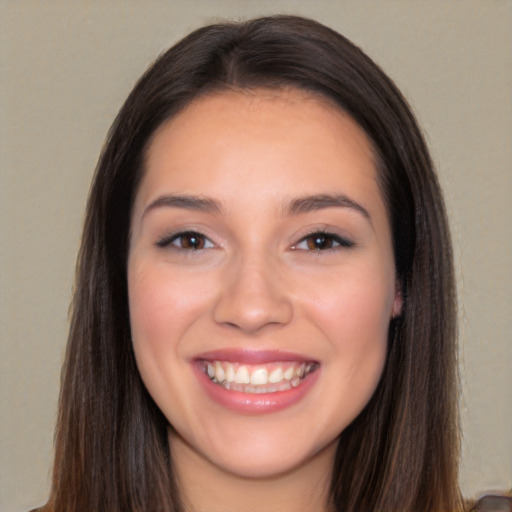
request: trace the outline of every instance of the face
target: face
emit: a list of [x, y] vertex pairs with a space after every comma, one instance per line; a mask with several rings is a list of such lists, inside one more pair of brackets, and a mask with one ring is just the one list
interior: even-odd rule
[[173, 456], [242, 477], [265, 477], [303, 470], [321, 458], [332, 462], [339, 435], [364, 408], [378, 384], [385, 360], [389, 321], [401, 308], [396, 286], [389, 221], [378, 186], [372, 149], [365, 135], [351, 119], [322, 100], [298, 91], [220, 92], [195, 101], [159, 129], [148, 149], [145, 172], [133, 207], [128, 265], [129, 301], [133, 344], [138, 367], [147, 389], [172, 426], [169, 434]]

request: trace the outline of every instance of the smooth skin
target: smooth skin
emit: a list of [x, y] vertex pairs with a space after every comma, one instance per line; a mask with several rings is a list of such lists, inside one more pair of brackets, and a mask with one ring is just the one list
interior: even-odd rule
[[[171, 424], [168, 437], [187, 511], [236, 512], [329, 510], [327, 497], [339, 434], [353, 421], [370, 399], [378, 383], [385, 360], [389, 321], [400, 313], [402, 300], [396, 283], [389, 218], [378, 186], [373, 152], [367, 137], [352, 119], [325, 100], [294, 89], [217, 92], [196, 100], [158, 130], [148, 148], [145, 170], [133, 207], [128, 268], [129, 299], [133, 344], [139, 370], [148, 391]], [[319, 363], [313, 384], [297, 403], [274, 412], [242, 414], [212, 400], [200, 382], [195, 365], [198, 356], [213, 350], [286, 351]]]

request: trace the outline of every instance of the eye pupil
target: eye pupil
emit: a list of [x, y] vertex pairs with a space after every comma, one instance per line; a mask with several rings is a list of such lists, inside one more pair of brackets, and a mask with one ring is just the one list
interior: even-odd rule
[[321, 250], [328, 249], [332, 247], [333, 243], [332, 237], [322, 234], [316, 234], [309, 237], [307, 241], [307, 245], [309, 250]]
[[193, 233], [191, 233], [182, 235], [182, 248], [187, 249], [191, 249], [196, 250], [203, 249], [205, 241], [203, 236]]

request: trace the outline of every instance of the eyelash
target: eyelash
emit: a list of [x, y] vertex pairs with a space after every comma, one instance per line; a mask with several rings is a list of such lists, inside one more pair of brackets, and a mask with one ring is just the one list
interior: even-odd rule
[[[170, 246], [178, 250], [187, 251], [198, 251], [206, 249], [213, 247], [213, 243], [204, 235], [196, 231], [186, 231], [182, 232], [179, 232], [165, 237], [157, 241], [156, 245], [161, 248], [164, 248]], [[204, 245], [201, 247], [194, 246], [194, 242], [188, 247], [182, 247], [183, 241], [188, 238], [188, 242], [192, 242], [192, 239], [197, 239], [197, 240]], [[182, 238], [182, 244], [175, 244], [174, 242], [178, 241]], [[209, 243], [209, 246], [205, 247], [205, 243], [207, 246]]]
[[[316, 252], [321, 252], [343, 248], [350, 248], [355, 245], [351, 240], [336, 234], [321, 230], [317, 230], [312, 232], [304, 237], [296, 244], [292, 246], [292, 250], [300, 250]], [[213, 243], [204, 235], [196, 231], [183, 231], [165, 237], [157, 241], [156, 245], [161, 248], [171, 246], [178, 250], [195, 252], [213, 247]], [[308, 242], [320, 245], [316, 247], [309, 246]], [[188, 247], [183, 246], [184, 240], [187, 240]], [[300, 245], [306, 243], [307, 247], [301, 248]], [[174, 242], [181, 240], [181, 245]]]
[[[354, 246], [354, 244], [351, 240], [336, 234], [321, 230], [316, 230], [305, 236], [296, 244], [291, 248], [295, 250], [302, 250], [316, 252], [322, 252], [330, 250], [335, 250], [343, 248], [350, 248]], [[308, 244], [308, 241], [317, 242], [331, 244], [331, 247], [314, 247], [300, 248], [299, 246], [304, 243]], [[333, 246], [332, 244], [338, 244]]]

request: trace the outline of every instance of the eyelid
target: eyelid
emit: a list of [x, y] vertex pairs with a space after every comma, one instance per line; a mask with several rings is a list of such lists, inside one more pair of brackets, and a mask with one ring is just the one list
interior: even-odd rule
[[[177, 231], [170, 233], [158, 239], [156, 242], [157, 247], [162, 248], [166, 248], [170, 247], [174, 249], [179, 251], [190, 252], [196, 252], [215, 247], [214, 242], [206, 235], [200, 231], [196, 229], [182, 229]], [[186, 236], [195, 236], [199, 237], [205, 241], [209, 245], [199, 249], [185, 248], [173, 243], [180, 238], [184, 237]]]
[[[323, 228], [317, 228], [302, 236], [297, 243], [293, 244], [292, 249], [295, 250], [300, 250], [312, 252], [321, 252], [352, 248], [356, 244], [348, 237], [331, 231], [331, 230]], [[331, 239], [336, 244], [334, 247], [330, 247], [323, 249], [313, 249], [306, 247], [298, 247], [302, 244], [306, 243], [308, 239], [316, 235]]]
[[[351, 237], [336, 232], [332, 229], [321, 227], [317, 227], [302, 235], [297, 242], [290, 247], [293, 250], [297, 250], [311, 252], [321, 252], [334, 251], [340, 249], [347, 249], [353, 247], [355, 244]], [[158, 238], [154, 245], [160, 248], [171, 248], [178, 251], [189, 252], [197, 252], [214, 248], [218, 246], [213, 240], [200, 229], [192, 227], [190, 228], [183, 228], [164, 235]], [[188, 247], [181, 247], [175, 242], [181, 238], [187, 236], [194, 236], [203, 240], [206, 246], [198, 248]], [[304, 244], [311, 238], [315, 236], [319, 237], [322, 236], [329, 240], [334, 245], [330, 247], [318, 248], [300, 247]]]

